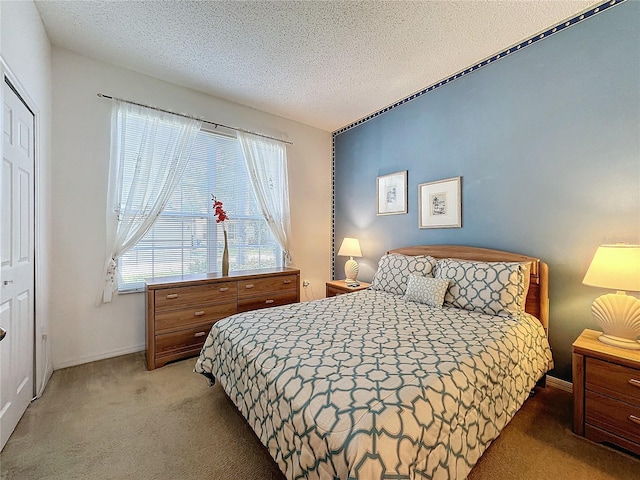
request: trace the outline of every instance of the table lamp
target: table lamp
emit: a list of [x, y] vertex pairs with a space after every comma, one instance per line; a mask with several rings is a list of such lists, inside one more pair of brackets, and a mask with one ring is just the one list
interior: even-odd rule
[[640, 349], [640, 343], [637, 338], [640, 334], [640, 299], [626, 295], [625, 291], [640, 291], [640, 245], [615, 244], [599, 246], [583, 280], [583, 284], [608, 289], [617, 290], [617, 293], [609, 293], [596, 298], [592, 305], [592, 314], [604, 332], [598, 339], [606, 344], [629, 349]]
[[346, 278], [345, 282], [348, 283], [356, 282], [359, 269], [357, 262], [352, 257], [362, 257], [359, 241], [355, 238], [351, 238], [345, 237], [338, 252], [337, 256], [349, 256], [350, 258], [345, 264], [345, 274]]

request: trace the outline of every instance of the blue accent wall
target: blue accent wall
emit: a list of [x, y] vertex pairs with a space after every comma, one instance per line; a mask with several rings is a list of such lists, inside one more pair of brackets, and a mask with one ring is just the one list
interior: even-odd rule
[[[361, 280], [371, 280], [379, 259], [388, 249], [418, 244], [448, 244], [467, 245], [511, 251], [541, 258], [550, 267], [550, 338], [556, 366], [551, 375], [571, 381], [571, 344], [584, 328], [599, 329], [590, 314], [591, 301], [606, 291], [581, 285], [582, 279], [598, 245], [605, 243], [640, 243], [640, 1], [623, 2], [378, 115], [367, 121], [334, 133], [334, 230], [336, 251], [343, 237], [359, 237], [364, 258], [359, 259]], [[458, 176], [462, 176], [462, 229], [418, 229], [418, 184]], [[376, 176], [408, 169], [408, 213], [403, 215], [376, 216]], [[335, 257], [335, 278], [343, 278], [344, 257]]]

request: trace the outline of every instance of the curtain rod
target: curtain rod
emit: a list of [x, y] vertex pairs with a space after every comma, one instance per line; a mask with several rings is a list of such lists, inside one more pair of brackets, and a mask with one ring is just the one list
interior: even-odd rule
[[97, 96], [102, 98], [118, 100], [129, 104], [152, 109], [158, 111], [175, 115], [186, 118], [197, 120], [214, 126], [215, 127], [222, 127], [237, 131], [254, 135], [264, 138], [275, 140], [289, 145], [293, 145], [293, 142], [288, 141], [269, 136], [234, 127], [215, 122], [214, 122], [188, 115], [177, 113], [167, 110], [139, 103], [120, 98], [98, 93]]

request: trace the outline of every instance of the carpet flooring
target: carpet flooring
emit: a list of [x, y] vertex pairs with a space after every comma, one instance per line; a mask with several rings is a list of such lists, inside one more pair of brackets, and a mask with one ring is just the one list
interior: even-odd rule
[[[150, 372], [145, 370], [144, 357], [139, 353], [55, 371], [43, 396], [29, 407], [0, 456], [0, 479], [51, 479], [61, 480], [88, 479], [187, 480], [191, 479], [280, 480], [284, 477], [250, 428], [219, 386], [209, 387], [203, 377], [192, 372], [195, 359], [178, 362]], [[640, 458], [590, 442], [571, 433], [571, 394], [549, 387], [530, 398], [468, 476], [469, 480], [568, 479], [640, 479]]]

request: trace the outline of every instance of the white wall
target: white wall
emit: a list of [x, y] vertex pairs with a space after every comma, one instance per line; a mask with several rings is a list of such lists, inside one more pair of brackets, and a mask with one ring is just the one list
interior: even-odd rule
[[49, 332], [51, 321], [50, 301], [51, 293], [51, 212], [51, 50], [49, 41], [33, 1], [22, 2], [2, 2], [0, 27], [1, 35], [0, 51], [3, 59], [8, 68], [7, 74], [36, 113], [38, 141], [36, 147], [36, 249], [36, 383], [39, 388], [52, 372], [50, 348], [46, 340], [42, 338], [42, 333]]
[[54, 281], [52, 306], [54, 367], [58, 368], [144, 349], [144, 294], [140, 293], [115, 296], [112, 303], [95, 307], [105, 252], [105, 210], [110, 141], [110, 101], [96, 97], [98, 92], [208, 119], [225, 124], [288, 139], [295, 143], [288, 150], [295, 266], [301, 270], [301, 278], [311, 280], [316, 297], [324, 296], [324, 283], [330, 276], [331, 184], [331, 138], [330, 133], [216, 98], [88, 58], [54, 46], [53, 61], [54, 126], [53, 131], [53, 212]]

